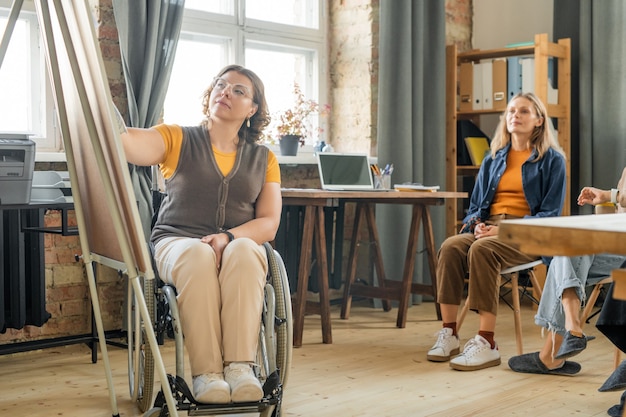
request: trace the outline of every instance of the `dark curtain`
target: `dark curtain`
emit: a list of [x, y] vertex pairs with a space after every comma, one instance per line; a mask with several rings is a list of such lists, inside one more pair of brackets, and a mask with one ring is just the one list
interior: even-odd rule
[[[615, 187], [626, 164], [626, 77], [626, 42], [626, 3], [622, 0], [554, 0], [554, 28], [553, 39], [572, 38], [572, 121], [571, 132], [572, 212], [577, 213], [575, 201], [579, 191], [584, 186], [591, 185], [606, 189]], [[591, 209], [586, 207], [578, 212], [589, 213]]]
[[[128, 99], [129, 126], [134, 127], [146, 128], [157, 124], [160, 119], [172, 69], [184, 11], [184, 0], [113, 0], [113, 6], [118, 32]], [[129, 164], [135, 194], [138, 200], [138, 205], [143, 228], [147, 239], [150, 234], [153, 211], [152, 200], [152, 178], [151, 167], [140, 167]]]
[[[444, 2], [437, 0], [414, 1], [410, 0], [380, 0], [380, 24], [378, 104], [378, 160], [380, 164], [394, 163], [392, 183], [417, 182], [429, 185], [445, 185], [445, 13]], [[378, 205], [376, 214], [377, 224], [379, 229], [385, 265], [388, 279], [401, 279], [411, 214], [410, 207]], [[432, 208], [436, 246], [442, 242], [445, 233], [443, 208]], [[415, 281], [429, 282], [428, 262], [421, 253], [416, 260]], [[424, 247], [421, 236], [418, 250]]]

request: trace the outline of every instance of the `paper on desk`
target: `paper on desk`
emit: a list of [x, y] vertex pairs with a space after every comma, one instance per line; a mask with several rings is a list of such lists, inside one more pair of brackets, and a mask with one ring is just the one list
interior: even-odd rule
[[417, 183], [405, 183], [401, 184], [394, 184], [394, 189], [401, 191], [427, 191], [434, 192], [440, 189], [440, 186], [437, 185], [433, 186], [427, 186]]

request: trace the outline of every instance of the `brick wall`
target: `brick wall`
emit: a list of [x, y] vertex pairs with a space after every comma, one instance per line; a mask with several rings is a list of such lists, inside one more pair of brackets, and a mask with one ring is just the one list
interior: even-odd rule
[[[329, 19], [330, 17], [329, 32], [330, 93], [333, 109], [330, 120], [331, 143], [337, 151], [352, 152], [364, 152], [373, 155], [377, 155], [377, 124], [378, 80], [379, 12], [380, 0], [339, 0], [330, 2]], [[445, 0], [446, 22], [446, 44], [456, 43], [460, 51], [471, 49], [472, 0]]]
[[377, 95], [378, 71], [378, 20], [379, 0], [342, 0], [330, 2], [329, 46], [330, 80], [330, 95], [333, 108], [330, 120], [330, 129], [332, 133], [331, 143], [337, 151], [350, 152], [362, 152], [376, 155]]
[[473, 9], [472, 4], [472, 0], [445, 0], [446, 24], [446, 44], [456, 44], [459, 51], [466, 51], [471, 49], [472, 23]]
[[[331, 142], [337, 151], [361, 151], [376, 155], [376, 146], [378, 62], [378, 22], [379, 0], [334, 0], [330, 2], [329, 47], [331, 98], [333, 106], [330, 130], [332, 134]], [[74, 256], [81, 253], [79, 238], [45, 234], [46, 285], [47, 309], [53, 316], [43, 327], [26, 326], [23, 330], [8, 329], [5, 334], [0, 334], [0, 344], [34, 339], [81, 334], [91, 330], [89, 294], [83, 262], [76, 262]], [[114, 102], [121, 109], [126, 108], [126, 94], [111, 0], [89, 0], [97, 22], [97, 33]], [[118, 276], [117, 272], [98, 265], [96, 273], [105, 328], [109, 330], [120, 328], [123, 314], [122, 310], [126, 281]], [[446, 0], [446, 43], [456, 43], [460, 50], [471, 49], [471, 30], [472, 0]], [[285, 167], [282, 172], [285, 187], [319, 187], [316, 167]], [[52, 211], [45, 216], [46, 225], [60, 225], [60, 212]], [[54, 164], [36, 164], [36, 170], [68, 170], [65, 166]], [[345, 234], [349, 237], [351, 232], [348, 225]], [[353, 215], [348, 211], [348, 219]]]

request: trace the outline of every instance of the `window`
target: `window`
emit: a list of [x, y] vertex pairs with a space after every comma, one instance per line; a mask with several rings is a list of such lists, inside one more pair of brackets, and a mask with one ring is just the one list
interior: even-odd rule
[[[60, 147], [60, 139], [54, 127], [54, 111], [43, 51], [40, 39], [37, 19], [33, 10], [28, 10], [24, 7], [18, 17], [8, 45], [4, 59], [0, 68], [0, 115], [0, 133], [10, 133], [27, 134], [37, 143], [37, 151], [58, 151]], [[4, 34], [8, 21], [11, 3], [6, 0], [0, 0], [0, 34]]]
[[270, 112], [274, 114], [292, 105], [293, 99], [293, 83], [297, 82], [306, 96], [319, 102], [326, 103], [326, 43], [325, 2], [318, 0], [186, 0], [184, 18], [176, 56], [164, 107], [164, 122], [185, 125], [196, 125], [203, 118], [201, 96], [216, 73], [226, 65], [234, 63], [243, 65], [257, 73], [265, 84], [266, 96]]

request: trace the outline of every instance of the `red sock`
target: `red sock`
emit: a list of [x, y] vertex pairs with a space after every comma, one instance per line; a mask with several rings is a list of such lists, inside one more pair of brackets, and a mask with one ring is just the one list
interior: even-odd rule
[[449, 328], [452, 330], [452, 334], [453, 336], [457, 336], [457, 324], [456, 322], [452, 322], [450, 323], [443, 323], [443, 327], [445, 328]]
[[494, 349], [496, 346], [494, 338], [494, 332], [485, 331], [479, 330], [478, 335], [482, 336], [484, 338], [490, 343], [491, 349]]

